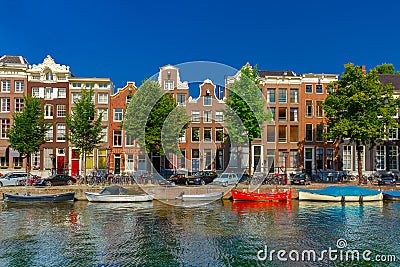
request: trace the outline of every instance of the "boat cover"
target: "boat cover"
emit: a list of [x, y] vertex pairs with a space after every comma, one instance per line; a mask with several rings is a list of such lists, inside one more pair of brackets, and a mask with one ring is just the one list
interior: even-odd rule
[[395, 197], [400, 197], [400, 191], [386, 191], [382, 193], [386, 194], [384, 195], [387, 195]]
[[110, 187], [105, 187], [100, 193], [100, 194], [109, 195], [127, 195], [129, 194], [129, 190], [120, 186], [108, 186]]
[[335, 196], [369, 196], [376, 195], [382, 192], [379, 192], [381, 191], [355, 186], [330, 186], [323, 189], [316, 190], [308, 189], [299, 189], [298, 191], [306, 192], [324, 195]]

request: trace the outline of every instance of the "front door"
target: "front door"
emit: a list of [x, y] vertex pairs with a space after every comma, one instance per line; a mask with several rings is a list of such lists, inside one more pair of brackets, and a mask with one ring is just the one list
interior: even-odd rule
[[57, 156], [57, 174], [62, 174], [64, 172], [65, 160], [65, 156]]
[[120, 165], [121, 161], [120, 154], [116, 154], [114, 157], [114, 174], [120, 174]]

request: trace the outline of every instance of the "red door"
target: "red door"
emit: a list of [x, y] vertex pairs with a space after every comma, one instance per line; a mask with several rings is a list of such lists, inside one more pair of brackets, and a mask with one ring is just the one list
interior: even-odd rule
[[64, 172], [65, 160], [65, 156], [57, 156], [57, 174], [62, 174]]
[[77, 176], [79, 173], [79, 160], [72, 160], [71, 173], [72, 176]]

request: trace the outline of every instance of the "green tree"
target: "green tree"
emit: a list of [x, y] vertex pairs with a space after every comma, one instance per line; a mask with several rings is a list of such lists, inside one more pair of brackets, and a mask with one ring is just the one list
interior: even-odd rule
[[376, 66], [375, 69], [378, 73], [379, 74], [393, 74], [395, 73], [393, 64], [389, 64], [385, 63], [384, 64]]
[[342, 75], [340, 80], [331, 84], [335, 88], [334, 92], [328, 95], [323, 104], [327, 119], [328, 129], [326, 137], [341, 143], [346, 139], [355, 143], [357, 152], [359, 182], [361, 182], [362, 176], [362, 168], [361, 153], [362, 145], [373, 147], [378, 143], [383, 141], [393, 130], [398, 128], [398, 124], [395, 117], [399, 103], [393, 96], [393, 88], [392, 84], [384, 85], [380, 83], [377, 70], [373, 69], [368, 74], [364, 74], [361, 67], [350, 63], [345, 65], [345, 71]]
[[157, 81], [146, 79], [142, 84], [132, 98], [126, 111], [122, 128], [137, 141], [140, 146], [146, 150], [146, 154], [157, 150], [160, 154], [171, 153], [180, 153], [178, 146], [179, 138], [182, 134], [183, 130], [187, 128], [190, 120], [184, 108], [177, 105], [172, 94], [165, 94]]
[[[258, 78], [257, 65], [253, 70], [249, 64], [246, 64], [241, 70], [240, 75], [229, 88], [229, 96], [226, 102], [227, 107], [225, 110], [227, 127], [229, 134], [229, 142], [232, 144], [248, 144], [249, 148], [249, 168], [251, 165], [251, 144], [254, 139], [261, 137], [262, 131], [262, 124], [270, 118], [270, 114], [264, 111], [266, 101], [262, 97], [261, 90], [257, 85], [259, 82]], [[250, 175], [253, 171], [249, 169]]]
[[72, 143], [72, 145], [79, 149], [80, 154], [83, 161], [84, 178], [83, 182], [86, 182], [86, 155], [93, 152], [94, 149], [98, 147], [98, 144], [102, 142], [103, 137], [101, 124], [102, 118], [102, 113], [95, 120], [96, 109], [93, 101], [92, 101], [94, 93], [92, 88], [88, 89], [82, 89], [81, 97], [74, 102], [75, 105], [72, 109], [72, 114], [66, 114], [66, 121], [69, 131], [65, 138]]
[[44, 113], [41, 104], [41, 100], [37, 98], [33, 98], [30, 96], [24, 96], [24, 107], [22, 112], [17, 112], [13, 114], [13, 123], [7, 134], [9, 139], [10, 146], [18, 151], [22, 157], [26, 157], [26, 171], [28, 175], [31, 170], [31, 155], [36, 152], [39, 152], [40, 146], [45, 143], [45, 137], [46, 131], [50, 128], [44, 122]]

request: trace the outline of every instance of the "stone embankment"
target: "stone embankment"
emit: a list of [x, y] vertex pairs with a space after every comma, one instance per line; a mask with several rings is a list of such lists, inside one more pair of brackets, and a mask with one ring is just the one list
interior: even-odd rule
[[[209, 185], [203, 186], [176, 186], [170, 187], [166, 186], [142, 185], [133, 185], [122, 185], [126, 188], [135, 191], [144, 191], [148, 193], [155, 193], [155, 199], [162, 200], [168, 200], [175, 199], [181, 192], [185, 192], [185, 194], [200, 194], [223, 191], [225, 192], [224, 199], [229, 199], [231, 196], [230, 187], [225, 187]], [[14, 193], [23, 194], [28, 191], [31, 194], [49, 194], [62, 193], [74, 191], [76, 200], [86, 200], [84, 192], [99, 192], [106, 186], [95, 186], [73, 185], [71, 186], [36, 187], [29, 186], [27, 187], [22, 186], [10, 187], [0, 187], [0, 193]], [[256, 190], [261, 193], [268, 193], [275, 192], [278, 190], [286, 190], [292, 187], [292, 194], [293, 198], [298, 198], [298, 189], [302, 188], [313, 189], [320, 189], [332, 185], [349, 185], [349, 183], [338, 183], [334, 184], [330, 183], [313, 183], [315, 184], [305, 186], [273, 185], [263, 185], [257, 188], [255, 187], [250, 187], [247, 185], [239, 184], [235, 189], [242, 190], [248, 190], [252, 191]], [[399, 188], [399, 186], [379, 186], [368, 184], [361, 187], [385, 191]]]

